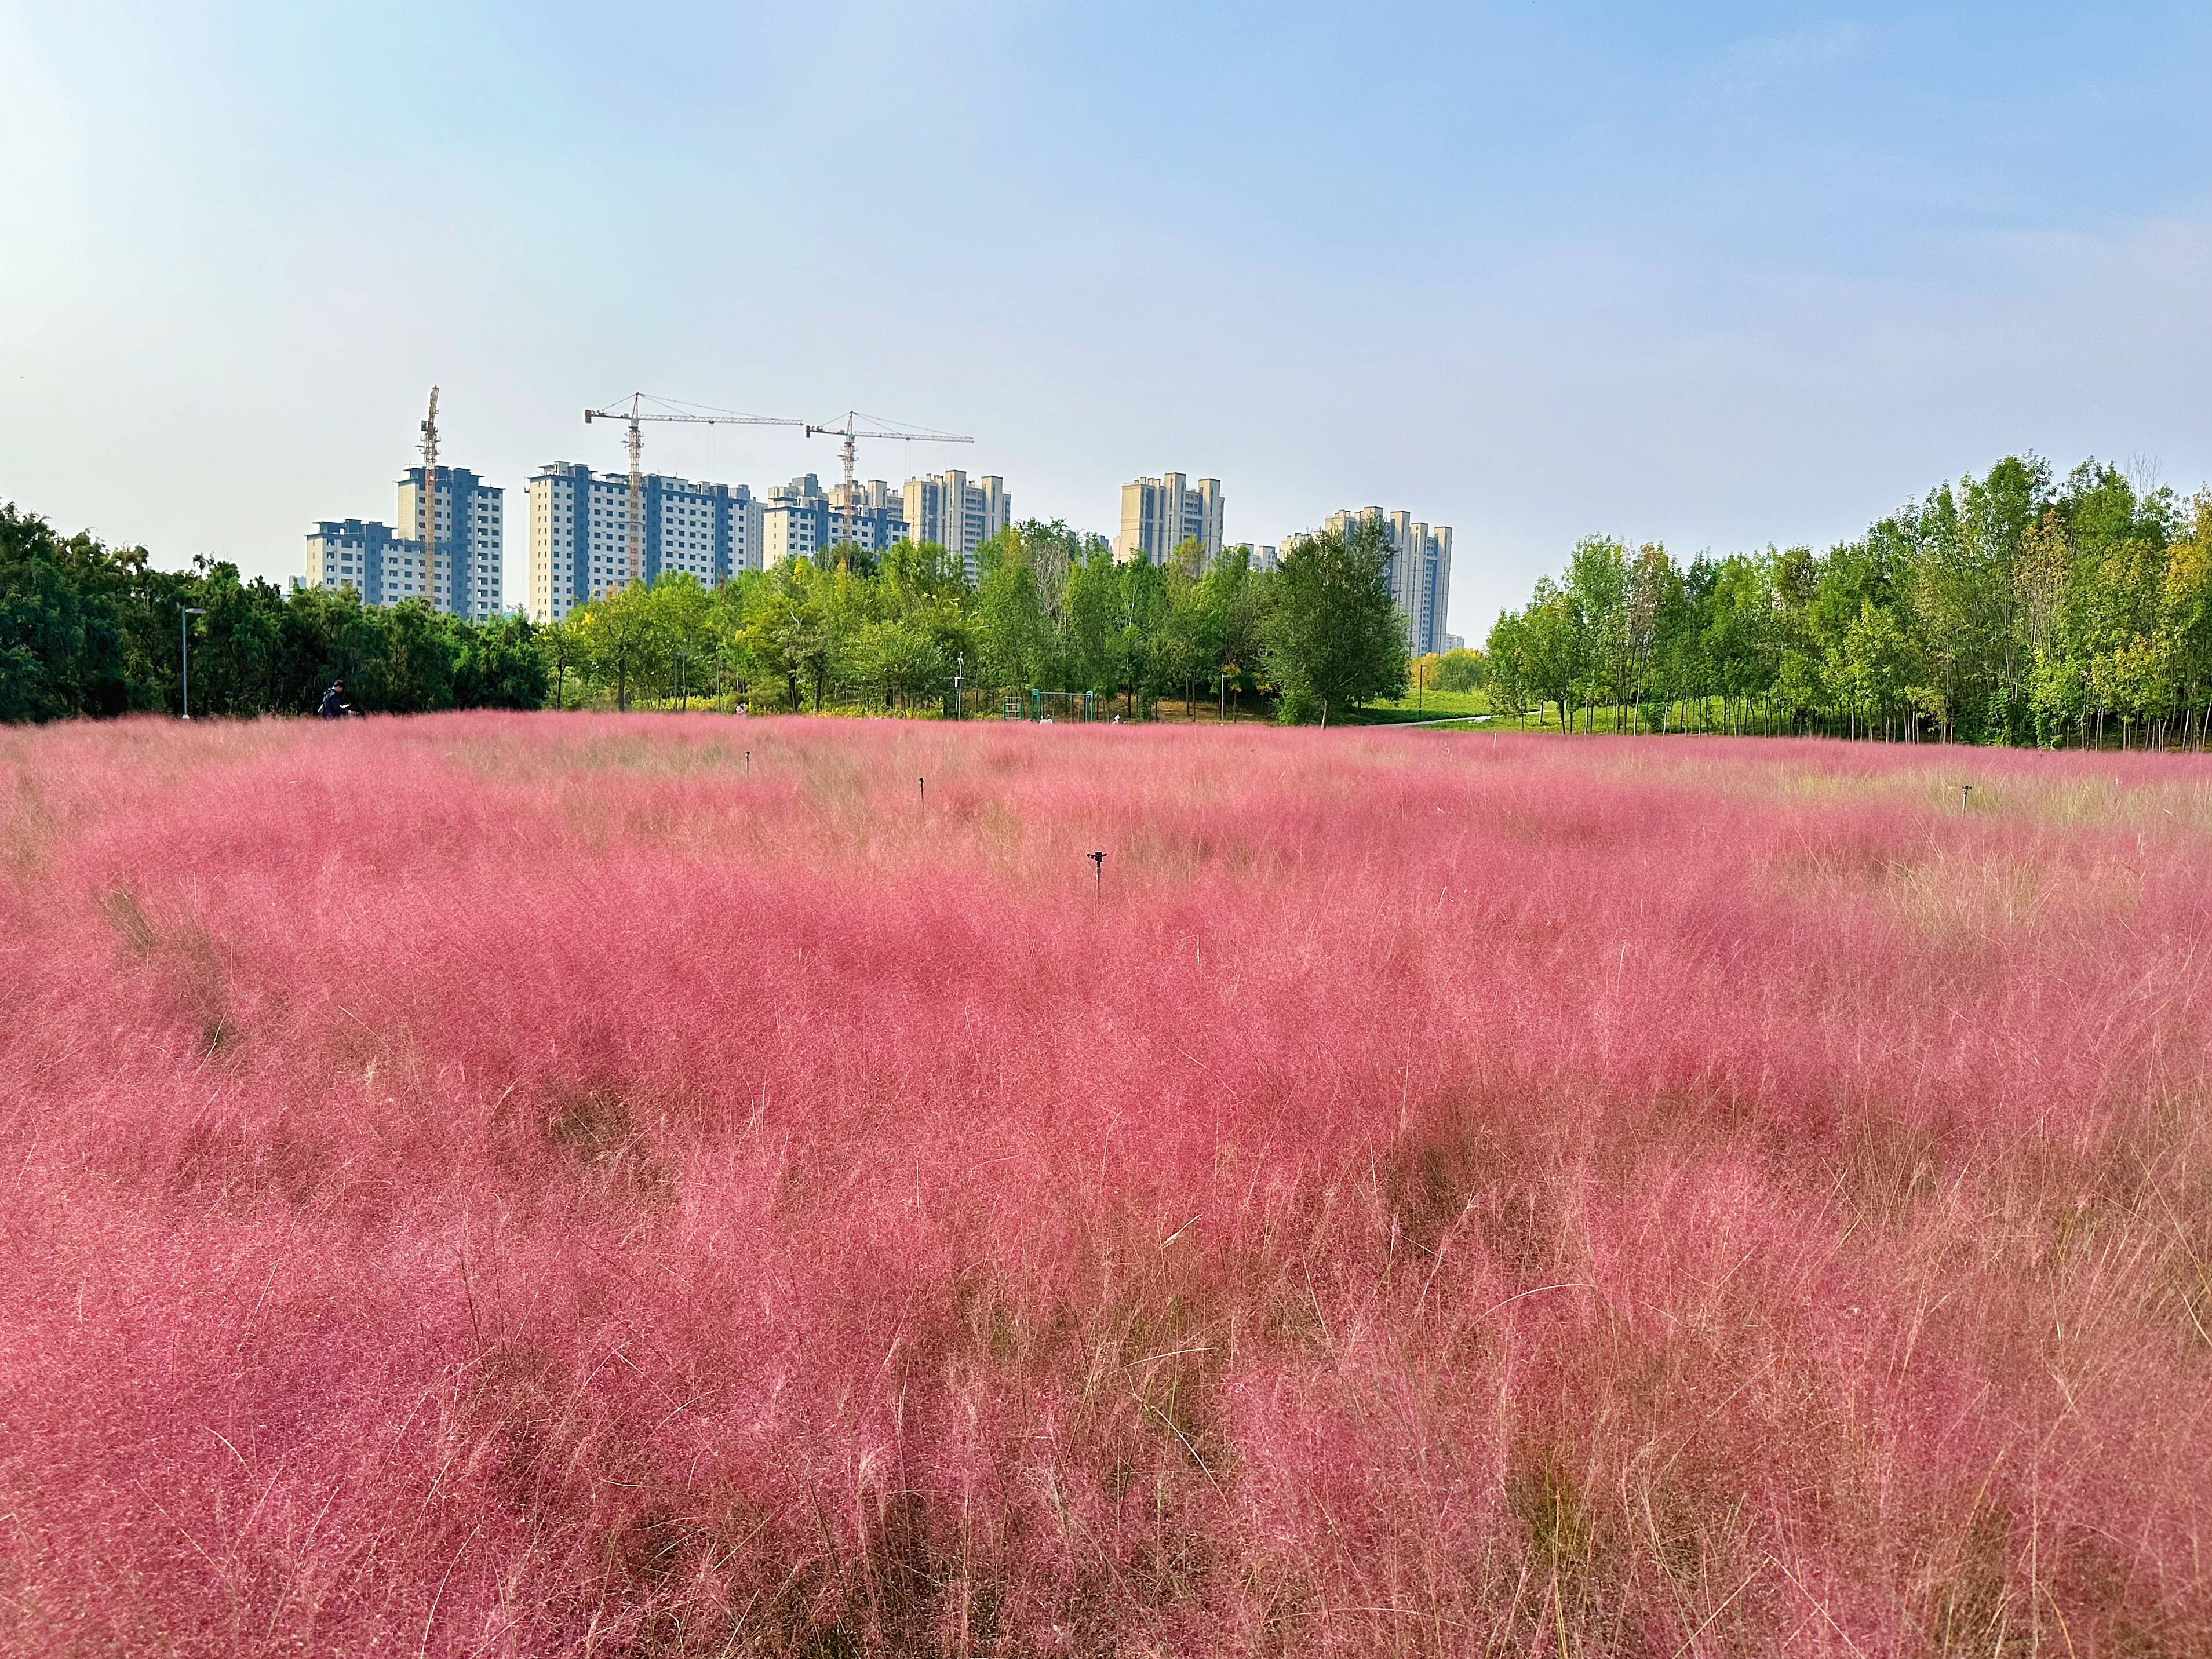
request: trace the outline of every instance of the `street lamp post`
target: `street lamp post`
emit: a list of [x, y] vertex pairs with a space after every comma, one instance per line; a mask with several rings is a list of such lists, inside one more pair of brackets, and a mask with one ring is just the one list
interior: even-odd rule
[[180, 605], [179, 628], [182, 682], [181, 717], [189, 720], [189, 619], [191, 616], [206, 614], [204, 608]]

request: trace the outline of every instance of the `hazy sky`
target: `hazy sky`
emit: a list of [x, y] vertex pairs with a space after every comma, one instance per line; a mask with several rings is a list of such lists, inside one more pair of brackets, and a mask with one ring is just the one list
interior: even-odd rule
[[[1451, 627], [1473, 636], [1587, 532], [1664, 540], [1679, 552], [1838, 539], [1928, 485], [2019, 449], [2149, 464], [2185, 489], [2212, 475], [2211, 9], [2203, 4], [1899, 7], [1268, 4], [329, 5], [0, 0], [0, 496], [177, 562], [205, 550], [280, 580], [297, 574], [313, 520], [391, 515], [430, 382], [443, 385], [445, 456], [508, 489], [507, 598], [525, 592], [526, 477], [548, 459], [622, 465], [618, 428], [581, 425], [580, 408], [632, 391], [817, 420], [851, 408], [976, 434], [972, 448], [863, 448], [864, 477], [959, 466], [1005, 476], [1018, 511], [1112, 532], [1123, 479], [1170, 469], [1223, 479], [1231, 538], [1270, 542], [1340, 506], [1380, 503], [1456, 527]], [[648, 466], [758, 487], [836, 464], [830, 444], [773, 430], [651, 430]]]

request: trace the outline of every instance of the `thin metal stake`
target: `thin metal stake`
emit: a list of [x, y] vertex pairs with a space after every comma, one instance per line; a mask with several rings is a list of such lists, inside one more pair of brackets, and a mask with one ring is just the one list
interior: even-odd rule
[[182, 683], [181, 718], [189, 720], [189, 645], [188, 625], [191, 616], [205, 614], [205, 609], [184, 605], [180, 607], [180, 650], [182, 659]]
[[1093, 862], [1096, 882], [1096, 897], [1103, 902], [1103, 863], [1108, 854], [1102, 850], [1091, 853], [1085, 855]]
[[1961, 809], [1963, 813], [1969, 810], [1970, 799], [1972, 786], [1969, 784], [1961, 785]]

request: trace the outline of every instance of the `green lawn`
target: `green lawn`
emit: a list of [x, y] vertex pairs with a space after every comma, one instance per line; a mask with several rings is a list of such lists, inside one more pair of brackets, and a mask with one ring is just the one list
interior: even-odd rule
[[[1611, 705], [1574, 710], [1575, 732], [1651, 734], [1659, 731], [1660, 709], [1656, 705], [1625, 710], [1619, 718]], [[1499, 714], [1485, 724], [1495, 729], [1561, 732], [1560, 715], [1557, 703], [1546, 703], [1540, 711], [1533, 707], [1523, 712]], [[1701, 709], [1694, 711], [1696, 729], [1717, 732], [1728, 729], [1728, 713], [1722, 698], [1707, 698]], [[1679, 733], [1682, 721], [1694, 713], [1687, 704], [1674, 703], [1666, 707], [1667, 730]], [[1752, 730], [1761, 729], [1755, 722]]]
[[1428, 688], [1419, 695], [1372, 703], [1353, 718], [1358, 723], [1395, 723], [1417, 720], [1486, 715], [1492, 712], [1486, 696], [1480, 691], [1447, 692]]

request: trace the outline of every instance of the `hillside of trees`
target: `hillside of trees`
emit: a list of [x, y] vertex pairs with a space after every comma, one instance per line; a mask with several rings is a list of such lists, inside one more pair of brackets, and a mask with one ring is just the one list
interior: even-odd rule
[[681, 574], [616, 592], [544, 628], [512, 616], [478, 624], [436, 615], [421, 602], [367, 609], [349, 592], [287, 591], [205, 559], [182, 573], [155, 569], [143, 549], [110, 550], [87, 535], [61, 538], [42, 520], [0, 507], [0, 720], [21, 720], [179, 708], [181, 607], [191, 606], [192, 712], [222, 715], [312, 712], [331, 679], [344, 679], [348, 702], [365, 712], [413, 712], [459, 707], [634, 706], [708, 699], [761, 711], [948, 713], [957, 684], [969, 711], [995, 712], [1008, 694], [1089, 691], [1140, 718], [1163, 697], [1193, 702], [1225, 694], [1291, 720], [1338, 717], [1406, 687], [1406, 645], [1382, 581], [1387, 548], [1370, 527], [1305, 543], [1272, 572], [1254, 572], [1243, 548], [1206, 562], [1189, 543], [1165, 564], [1115, 562], [1104, 540], [1051, 522], [1019, 525], [981, 549], [975, 580], [940, 547], [901, 544], [878, 558], [853, 546], [746, 574], [711, 590]]
[[1802, 547], [1676, 562], [1663, 547], [1593, 537], [1577, 545], [1562, 575], [1540, 580], [1526, 608], [1502, 615], [1488, 637], [1483, 672], [1494, 702], [1573, 727], [1652, 732], [1692, 729], [2053, 745], [2203, 744], [2212, 708], [2212, 490], [2185, 500], [2090, 459], [2058, 481], [2042, 459], [2002, 460], [1984, 476], [1943, 487], [1822, 555]]

